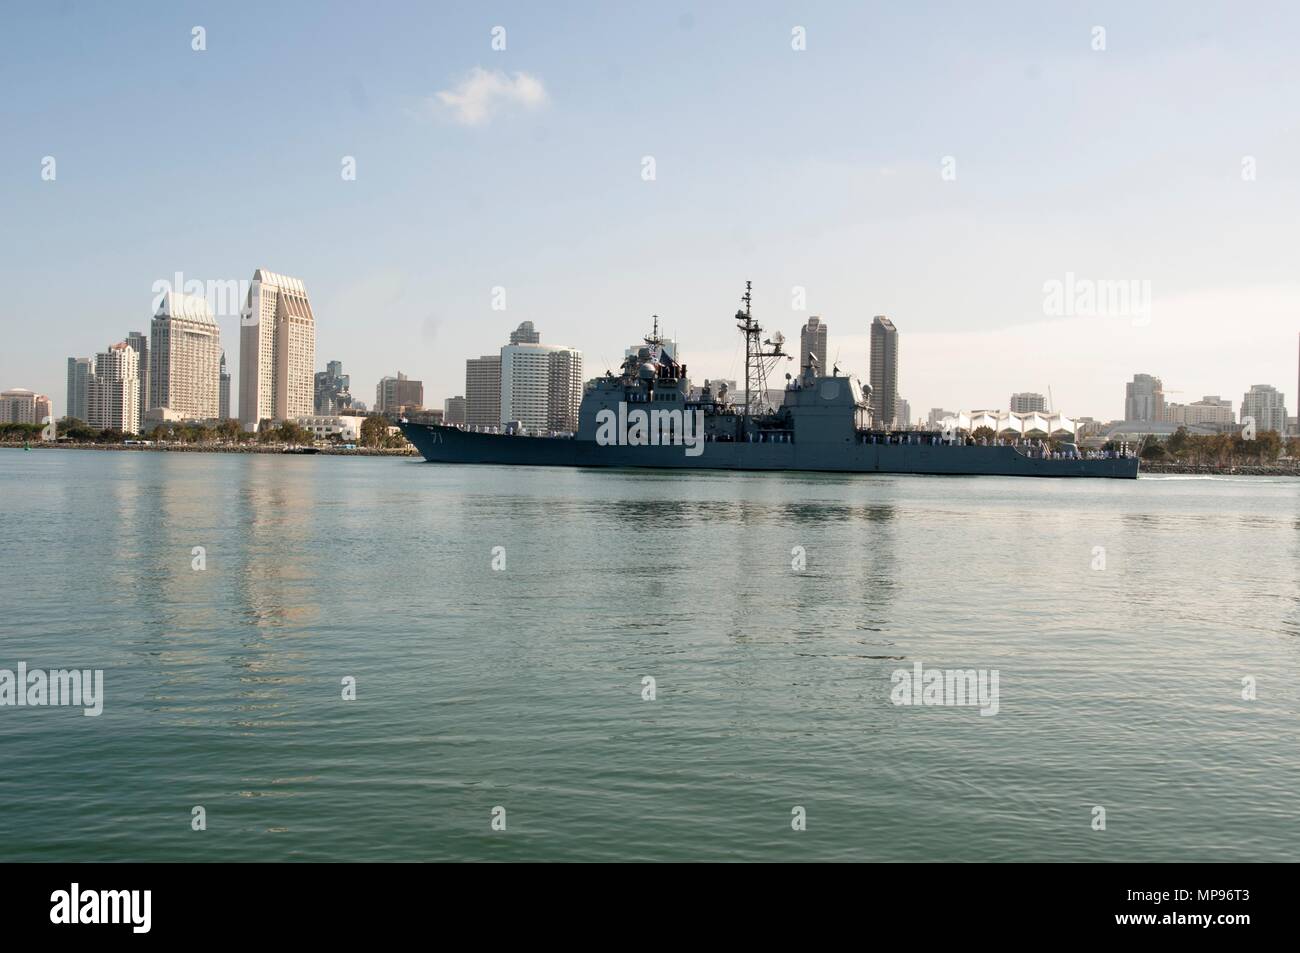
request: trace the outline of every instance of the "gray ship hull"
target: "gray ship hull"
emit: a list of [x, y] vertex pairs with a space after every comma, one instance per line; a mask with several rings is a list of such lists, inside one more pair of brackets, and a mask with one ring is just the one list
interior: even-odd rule
[[706, 442], [700, 456], [687, 456], [683, 446], [614, 446], [570, 438], [530, 437], [472, 432], [445, 426], [402, 422], [401, 430], [428, 462], [508, 465], [666, 469], [819, 471], [824, 472], [1136, 479], [1140, 461], [1135, 457], [1100, 459], [1044, 459], [1027, 457], [1012, 446], [969, 446], [853, 443], [839, 448], [825, 444]]

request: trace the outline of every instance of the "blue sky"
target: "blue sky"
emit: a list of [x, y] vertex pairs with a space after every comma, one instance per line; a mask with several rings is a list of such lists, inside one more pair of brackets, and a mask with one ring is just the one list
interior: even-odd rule
[[[698, 378], [741, 374], [740, 343], [730, 320], [745, 279], [753, 279], [760, 320], [792, 337], [810, 313], [823, 316], [842, 367], [865, 377], [870, 317], [888, 313], [901, 331], [901, 389], [914, 409], [1004, 407], [1010, 390], [1052, 390], [1060, 410], [1107, 419], [1121, 414], [1123, 383], [1136, 371], [1161, 374], [1177, 401], [1217, 392], [1237, 402], [1251, 383], [1277, 384], [1295, 414], [1300, 313], [1300, 68], [1294, 57], [1300, 14], [1292, 4], [1139, 3], [853, 4], [844, 3], [554, 4], [63, 3], [10, 4], [0, 45], [0, 280], [0, 385], [46, 391], [63, 412], [65, 357], [90, 354], [148, 324], [154, 282], [182, 272], [188, 280], [248, 279], [258, 266], [303, 278], [317, 314], [317, 364], [343, 359], [356, 395], [369, 403], [378, 377], [401, 370], [424, 379], [428, 404], [463, 391], [464, 358], [494, 351], [521, 320], [534, 320], [546, 341], [582, 348], [589, 376], [612, 364], [658, 312]], [[1069, 272], [1085, 280], [1150, 282], [1150, 316], [1044, 314], [1044, 284]], [[488, 98], [486, 119], [469, 125], [437, 94], [454, 93], [478, 71], [510, 89], [522, 76], [545, 95]], [[227, 358], [238, 374], [238, 317], [221, 316]], [[41, 180], [42, 157], [55, 156], [57, 179]], [[342, 157], [356, 157], [356, 181], [341, 178]], [[807, 50], [791, 49], [793, 27], [806, 28]], [[491, 49], [495, 25], [506, 27], [506, 51]], [[191, 49], [193, 26], [205, 28], [206, 51]], [[506, 311], [492, 310], [493, 287], [506, 288]], [[793, 287], [806, 288], [807, 309], [792, 309]], [[655, 181], [641, 178], [645, 155], [655, 157]], [[1105, 27], [1105, 50], [1094, 49], [1094, 26]], [[955, 160], [956, 178], [942, 178], [944, 156]], [[1257, 175], [1243, 180], [1243, 157], [1252, 157]]]

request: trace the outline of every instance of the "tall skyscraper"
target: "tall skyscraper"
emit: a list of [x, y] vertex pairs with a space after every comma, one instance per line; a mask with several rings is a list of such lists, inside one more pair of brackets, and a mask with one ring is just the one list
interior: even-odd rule
[[223, 421], [231, 419], [230, 407], [231, 389], [231, 377], [227, 368], [224, 350], [221, 355], [219, 370], [219, 405], [218, 418]]
[[90, 382], [94, 375], [94, 359], [70, 357], [67, 360], [67, 396], [65, 410], [65, 416], [86, 422], [88, 414], [88, 395]]
[[811, 362], [809, 357], [815, 355], [818, 374], [829, 374], [831, 369], [827, 365], [827, 327], [818, 316], [812, 316], [801, 330], [800, 367], [800, 375], [806, 372]]
[[875, 316], [871, 326], [870, 374], [872, 426], [877, 427], [893, 427], [896, 407], [898, 380], [898, 332], [891, 320], [884, 316]]
[[1135, 374], [1133, 380], [1126, 385], [1125, 408], [1125, 420], [1158, 422], [1164, 420], [1164, 396], [1162, 382], [1160, 378], [1147, 374]]
[[150, 352], [150, 409], [163, 408], [172, 411], [182, 419], [204, 420], [218, 417], [220, 408], [220, 364], [222, 353], [219, 327], [210, 312], [205, 299], [198, 296], [169, 292], [164, 295], [152, 322]]
[[468, 359], [466, 363], [466, 424], [471, 427], [498, 427], [501, 422], [501, 359], [499, 355], [485, 355], [475, 359]]
[[1043, 394], [1030, 392], [1018, 392], [1011, 395], [1009, 410], [1014, 413], [1020, 413], [1041, 412], [1046, 410], [1046, 400]]
[[374, 410], [379, 413], [397, 412], [401, 409], [416, 410], [423, 409], [423, 381], [409, 379], [405, 374], [399, 371], [396, 377], [385, 377], [380, 380], [376, 388], [376, 399]]
[[444, 404], [444, 423], [448, 425], [464, 425], [466, 421], [467, 402], [465, 397], [460, 395], [445, 399]]
[[125, 340], [137, 353], [139, 368], [140, 391], [139, 398], [139, 418], [143, 422], [145, 414], [150, 407], [150, 353], [149, 336], [144, 332], [132, 332], [128, 333]]
[[896, 398], [895, 407], [895, 417], [896, 425], [903, 428], [910, 428], [912, 424], [911, 417], [910, 404], [905, 398], [901, 397]]
[[352, 397], [350, 393], [350, 376], [343, 373], [343, 366], [341, 361], [334, 360], [327, 363], [327, 370], [316, 373], [314, 379], [314, 413], [319, 416], [329, 416], [336, 415], [352, 405]]
[[121, 430], [126, 433], [138, 433], [141, 425], [139, 414], [139, 357], [134, 349], [124, 341], [111, 346], [95, 358], [95, 374], [88, 389], [88, 416], [86, 421], [92, 428]]
[[315, 367], [315, 330], [314, 317], [303, 281], [258, 268], [255, 272], [241, 316], [240, 383], [240, 401], [239, 418], [245, 429], [255, 429], [264, 418], [274, 421], [296, 420], [299, 416], [311, 416], [314, 408]]
[[582, 354], [577, 350], [557, 345], [529, 344], [513, 344], [502, 347], [500, 357], [500, 424], [517, 421], [530, 431], [576, 430], [578, 404], [582, 394]]
[[572, 433], [577, 431], [579, 412], [584, 386], [582, 352], [571, 348], [562, 348], [549, 354], [548, 379], [549, 400], [547, 430]]
[[1287, 418], [1284, 395], [1271, 385], [1256, 384], [1244, 395], [1241, 410], [1241, 416], [1243, 424], [1248, 416], [1254, 418], [1256, 433], [1271, 430], [1281, 435], [1285, 434]]
[[514, 345], [519, 344], [536, 344], [540, 343], [540, 333], [534, 329], [534, 325], [532, 321], [524, 321], [519, 325], [517, 329], [510, 334], [510, 344]]

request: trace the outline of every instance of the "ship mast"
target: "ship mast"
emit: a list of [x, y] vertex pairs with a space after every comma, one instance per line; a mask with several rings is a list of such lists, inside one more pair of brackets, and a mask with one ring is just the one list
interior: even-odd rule
[[746, 397], [744, 411], [745, 422], [763, 409], [766, 397], [768, 358], [792, 357], [781, 350], [785, 339], [779, 331], [769, 340], [763, 340], [761, 327], [752, 316], [752, 281], [746, 281], [746, 290], [741, 299], [745, 308], [736, 312], [737, 326], [746, 339], [746, 364], [745, 377]]

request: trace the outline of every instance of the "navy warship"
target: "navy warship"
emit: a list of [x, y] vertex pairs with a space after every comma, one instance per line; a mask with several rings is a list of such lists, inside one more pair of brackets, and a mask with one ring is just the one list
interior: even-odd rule
[[826, 376], [811, 358], [797, 377], [788, 373], [780, 406], [770, 405], [766, 377], [780, 362], [792, 359], [779, 332], [767, 339], [753, 315], [750, 282], [735, 317], [746, 346], [746, 389], [741, 400], [733, 400], [726, 386], [707, 381], [698, 390], [692, 387], [686, 369], [655, 329], [619, 368], [586, 382], [575, 433], [529, 432], [515, 422], [485, 429], [399, 420], [402, 434], [431, 463], [622, 468], [813, 471], [859, 473], [1056, 477], [1137, 478], [1139, 458], [1125, 451], [1082, 452], [1073, 444], [979, 438], [950, 426], [942, 432], [874, 428], [870, 415], [870, 387], [834, 368]]

